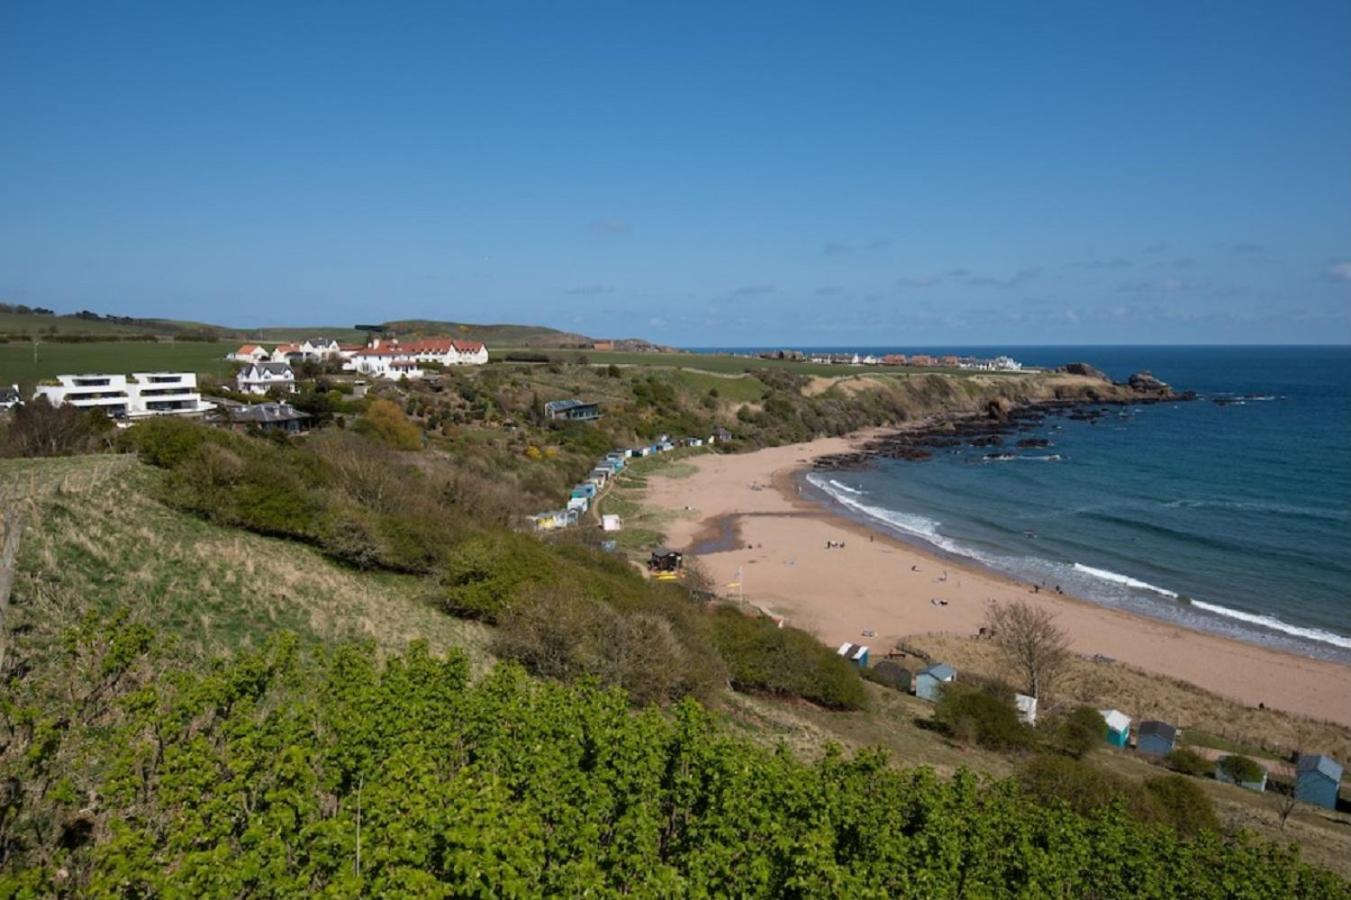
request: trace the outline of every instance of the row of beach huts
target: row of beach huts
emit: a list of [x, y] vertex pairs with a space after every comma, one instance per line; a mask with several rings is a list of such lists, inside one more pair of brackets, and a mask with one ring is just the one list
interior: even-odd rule
[[[1127, 714], [1115, 709], [1101, 709], [1105, 727], [1104, 740], [1110, 745], [1124, 749], [1129, 748], [1134, 734], [1136, 752], [1162, 760], [1176, 749], [1181, 732], [1176, 725], [1156, 720], [1141, 721], [1137, 726]], [[1336, 810], [1343, 766], [1327, 755], [1300, 754], [1296, 760], [1294, 776], [1295, 796], [1301, 801], [1329, 809]], [[937, 703], [944, 685], [954, 682], [957, 677], [957, 669], [943, 662], [932, 663], [914, 673], [888, 658], [878, 663], [870, 672], [874, 680], [927, 701]], [[837, 650], [838, 655], [861, 669], [869, 669], [869, 647], [845, 642]], [[1029, 725], [1036, 725], [1037, 698], [1016, 692], [1014, 702], [1020, 720]], [[1267, 788], [1267, 771], [1264, 767], [1259, 780], [1239, 783], [1241, 787], [1260, 792]], [[1217, 780], [1228, 783], [1236, 782], [1217, 762], [1215, 776]]]
[[[623, 471], [629, 460], [653, 456], [686, 447], [702, 447], [731, 439], [731, 433], [719, 428], [707, 437], [689, 437], [672, 439], [667, 435], [661, 435], [652, 443], [636, 447], [611, 451], [600, 460], [587, 477], [572, 488], [564, 508], [535, 514], [529, 518], [535, 531], [550, 531], [579, 524], [583, 515], [594, 505], [599, 495], [614, 477]], [[604, 531], [619, 531], [623, 527], [619, 515], [602, 515], [601, 524]]]

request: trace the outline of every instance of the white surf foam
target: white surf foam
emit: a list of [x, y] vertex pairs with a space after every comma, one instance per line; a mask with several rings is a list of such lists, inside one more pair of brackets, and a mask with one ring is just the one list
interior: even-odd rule
[[1112, 582], [1136, 589], [1150, 591], [1176, 600], [1179, 595], [1175, 592], [1148, 583], [1134, 578], [1107, 570], [1086, 566], [1077, 562], [1072, 565], [1075, 571], [1090, 575], [1106, 581]]
[[1192, 600], [1190, 606], [1222, 616], [1309, 640], [1328, 644], [1346, 649], [1351, 649], [1351, 638], [1319, 629], [1307, 628], [1291, 625], [1271, 616], [1248, 613], [1197, 600]]
[[835, 487], [848, 493], [854, 495], [863, 495], [866, 493], [861, 490], [842, 483], [836, 480], [832, 479], [828, 482]]
[[863, 502], [850, 495], [857, 492], [847, 490], [841, 491], [837, 482], [808, 474], [807, 481], [846, 507], [891, 528], [919, 538], [950, 553], [986, 562], [978, 553], [938, 533], [939, 522], [924, 516], [871, 505]]

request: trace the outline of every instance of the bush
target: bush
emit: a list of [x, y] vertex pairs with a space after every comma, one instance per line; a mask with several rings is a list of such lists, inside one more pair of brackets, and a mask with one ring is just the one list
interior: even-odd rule
[[361, 431], [369, 431], [394, 449], [411, 451], [422, 449], [422, 433], [418, 426], [409, 420], [403, 410], [394, 402], [384, 399], [376, 399], [369, 403], [365, 413], [358, 426]]
[[1163, 819], [1180, 833], [1186, 835], [1194, 835], [1203, 830], [1218, 830], [1219, 824], [1212, 805], [1202, 788], [1194, 781], [1180, 775], [1165, 775], [1147, 780], [1144, 785], [1145, 790], [1156, 804]]
[[1096, 709], [1086, 706], [1078, 706], [1054, 728], [1054, 742], [1059, 750], [1076, 759], [1083, 759], [1106, 740], [1107, 726], [1101, 714]]
[[559, 581], [558, 563], [545, 545], [525, 535], [507, 534], [473, 538], [453, 549], [448, 556], [443, 579], [446, 589], [442, 607], [455, 615], [495, 622], [513, 600], [519, 599], [527, 589], [557, 585]]
[[11, 415], [11, 420], [0, 436], [0, 456], [19, 457], [47, 457], [71, 455], [91, 452], [106, 447], [114, 425], [103, 413], [96, 410], [85, 410], [66, 404], [54, 407], [43, 396], [15, 408]]
[[1255, 761], [1245, 756], [1239, 755], [1230, 755], [1222, 758], [1218, 764], [1218, 768], [1237, 784], [1252, 783], [1260, 783], [1265, 773], [1262, 767]]
[[1176, 748], [1165, 757], [1165, 764], [1172, 770], [1181, 774], [1196, 777], [1201, 777], [1210, 773], [1214, 765], [1210, 761], [1193, 750], [1185, 748]]
[[1106, 808], [1114, 801], [1128, 797], [1131, 793], [1129, 782], [1088, 763], [1062, 756], [1044, 754], [1035, 756], [1020, 768], [1018, 778], [1027, 793], [1042, 803], [1064, 802], [1077, 813], [1087, 815]]
[[1032, 739], [1032, 731], [1020, 722], [1013, 704], [1011, 690], [983, 689], [955, 683], [943, 685], [934, 713], [934, 720], [946, 733], [964, 743], [973, 742], [992, 749], [1009, 749], [1030, 746]]
[[714, 614], [714, 643], [727, 666], [732, 686], [739, 690], [799, 696], [828, 707], [842, 709], [860, 709], [867, 698], [857, 669], [809, 634], [791, 627], [780, 628], [767, 618], [746, 616], [734, 609], [724, 606]]
[[688, 695], [710, 697], [718, 685], [719, 667], [681, 635], [677, 624], [657, 611], [617, 609], [574, 588], [530, 590], [501, 615], [493, 651], [499, 656], [519, 661], [537, 675], [565, 680], [589, 677], [624, 688], [636, 704], [667, 703]]
[[206, 441], [206, 428], [196, 423], [169, 417], [159, 417], [139, 422], [119, 435], [119, 446], [136, 451], [143, 462], [162, 468], [175, 468]]

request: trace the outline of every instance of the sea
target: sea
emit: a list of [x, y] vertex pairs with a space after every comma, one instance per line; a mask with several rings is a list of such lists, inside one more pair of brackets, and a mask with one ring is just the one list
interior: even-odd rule
[[927, 461], [881, 460], [858, 470], [807, 475], [822, 499], [872, 527], [1013, 576], [1108, 606], [1309, 656], [1351, 662], [1351, 347], [1026, 346], [1022, 347], [898, 347], [800, 348], [868, 353], [948, 353], [986, 357], [1005, 354], [1034, 367], [1086, 361], [1118, 380], [1145, 369], [1180, 390], [1195, 390], [1198, 400], [1112, 409], [1094, 423], [1054, 415], [1021, 437], [1045, 437], [1050, 446], [1030, 449], [975, 447], [941, 448]]

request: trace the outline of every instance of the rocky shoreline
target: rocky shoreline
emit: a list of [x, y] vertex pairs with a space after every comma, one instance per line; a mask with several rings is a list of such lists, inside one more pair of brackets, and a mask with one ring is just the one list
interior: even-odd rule
[[1077, 397], [1037, 400], [1017, 405], [1003, 399], [991, 400], [982, 412], [933, 419], [872, 439], [853, 451], [817, 457], [812, 464], [812, 469], [829, 471], [857, 469], [881, 458], [920, 461], [931, 459], [935, 452], [965, 446], [991, 449], [990, 457], [1002, 455], [998, 448], [1047, 448], [1049, 441], [1043, 438], [1018, 436], [1037, 429], [1050, 417], [1059, 416], [1095, 424], [1118, 407], [1193, 400], [1197, 397], [1193, 391], [1178, 392], [1146, 371], [1133, 374], [1125, 383], [1114, 383], [1105, 374], [1088, 364], [1073, 363], [1058, 369], [1059, 373], [1096, 379], [1104, 382], [1102, 391], [1090, 388]]

